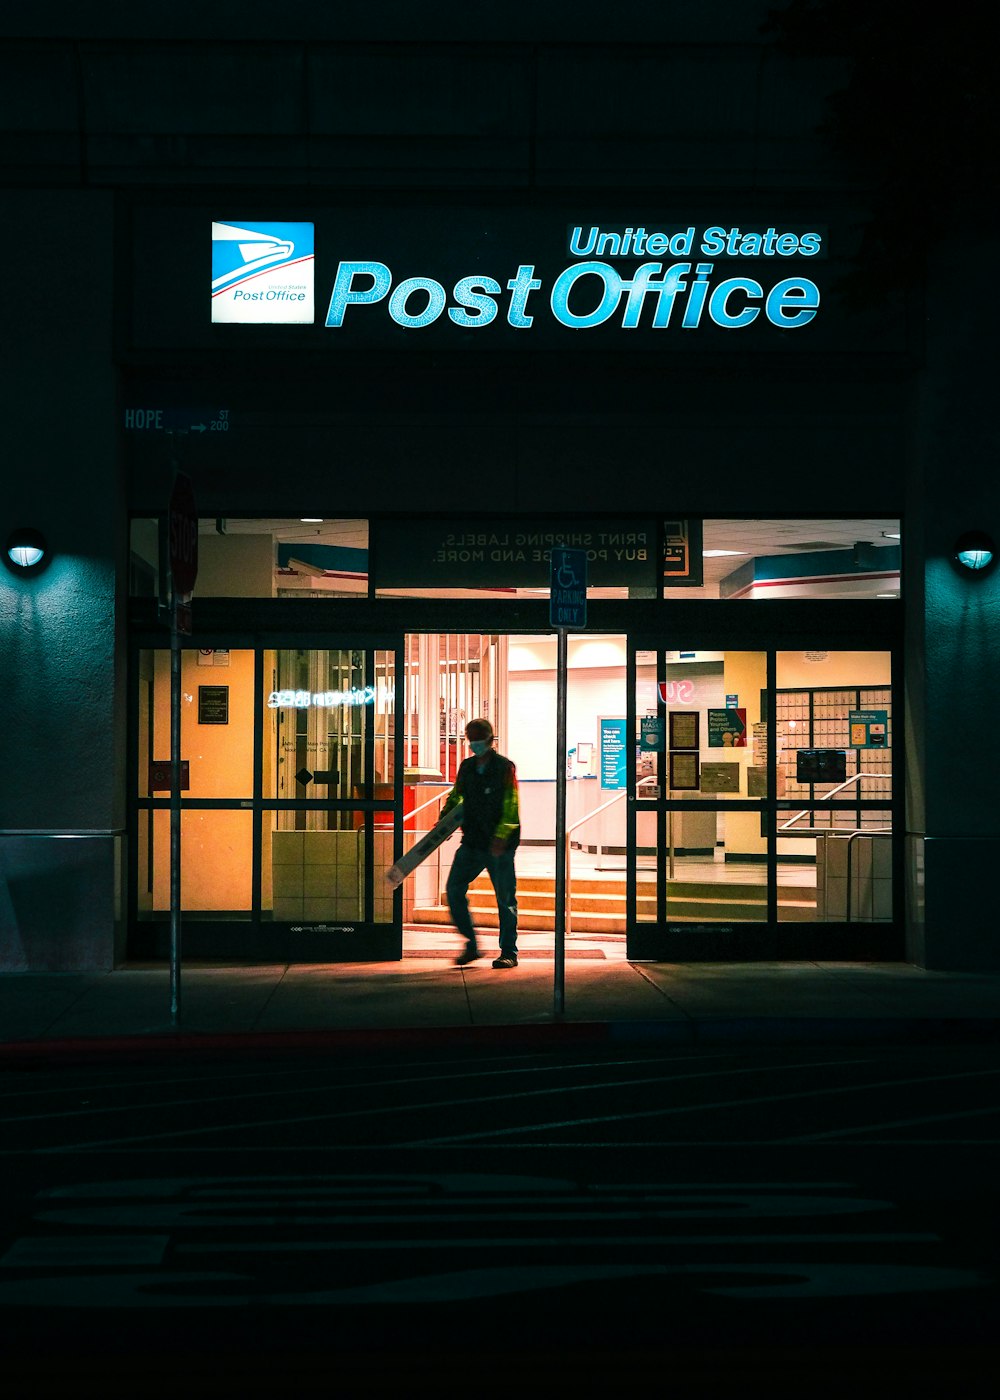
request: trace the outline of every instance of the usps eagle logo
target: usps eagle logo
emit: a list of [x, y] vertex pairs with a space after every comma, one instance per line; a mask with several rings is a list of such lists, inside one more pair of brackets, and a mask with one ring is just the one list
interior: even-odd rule
[[212, 323], [312, 323], [314, 319], [314, 225], [310, 223], [241, 223], [212, 222]]

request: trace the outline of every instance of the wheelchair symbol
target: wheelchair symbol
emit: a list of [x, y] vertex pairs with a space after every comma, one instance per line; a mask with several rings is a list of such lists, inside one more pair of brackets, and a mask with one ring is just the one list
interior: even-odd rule
[[562, 589], [578, 588], [580, 584], [572, 565], [563, 563], [557, 571], [556, 578], [557, 586]]

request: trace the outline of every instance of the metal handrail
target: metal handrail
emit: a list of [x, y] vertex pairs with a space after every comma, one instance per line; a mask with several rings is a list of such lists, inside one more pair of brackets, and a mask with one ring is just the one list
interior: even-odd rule
[[402, 823], [404, 825], [409, 818], [413, 817], [435, 803], [439, 803], [446, 799], [451, 790], [449, 787], [448, 791], [438, 794], [432, 797], [418, 807], [411, 809], [411, 811], [403, 814]]
[[[565, 889], [564, 916], [565, 932], [568, 936], [571, 931], [571, 892], [572, 884], [571, 861], [571, 833], [602, 812], [628, 796], [628, 789], [626, 788], [567, 827], [564, 834], [564, 851]], [[655, 775], [650, 775], [637, 781], [636, 788], [649, 784], [655, 784], [659, 782]]]
[[[866, 777], [881, 780], [891, 781], [892, 775], [884, 773], [864, 772], [858, 772], [835, 787], [816, 801], [828, 801], [846, 788]], [[796, 813], [787, 821], [778, 827], [779, 831], [787, 830], [802, 817], [809, 814], [812, 809], [807, 807]]]
[[[843, 833], [836, 833], [839, 839], [847, 839], [846, 877], [845, 884], [845, 922], [851, 922], [852, 868], [852, 846], [855, 839], [860, 836], [865, 835], [872, 837], [891, 837], [893, 831], [889, 828], [862, 829], [856, 829], [849, 834]], [[872, 878], [872, 919], [874, 919], [874, 872]]]
[[[403, 827], [410, 818], [436, 804], [440, 805], [448, 796], [451, 790], [450, 786], [447, 790], [433, 796], [419, 806], [414, 808], [409, 812], [403, 815], [401, 824]], [[440, 866], [441, 856], [443, 848], [439, 847], [433, 854], [436, 870], [435, 887], [439, 892], [441, 883]]]

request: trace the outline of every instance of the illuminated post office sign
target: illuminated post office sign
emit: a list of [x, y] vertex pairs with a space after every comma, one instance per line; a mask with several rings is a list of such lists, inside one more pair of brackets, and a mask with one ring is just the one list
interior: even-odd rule
[[[465, 209], [440, 214], [412, 208], [403, 219], [367, 210], [339, 212], [319, 234], [334, 270], [323, 325], [334, 344], [437, 327], [450, 338], [458, 332], [485, 332], [486, 343], [533, 331], [528, 344], [571, 332], [631, 332], [622, 342], [628, 345], [652, 332], [738, 331], [754, 326], [769, 333], [802, 330], [816, 321], [822, 296], [811, 266], [828, 258], [827, 235], [820, 227], [691, 222], [608, 225], [540, 213], [490, 212], [488, 228]], [[265, 222], [250, 220], [212, 223], [212, 322], [314, 323], [314, 224], [298, 222]]]
[[[797, 271], [776, 277], [733, 270], [732, 264], [748, 260], [781, 263], [820, 256], [824, 237], [817, 231], [746, 230], [738, 226], [648, 231], [641, 226], [620, 231], [577, 225], [570, 231], [568, 254], [577, 259], [549, 279], [536, 274], [536, 264], [523, 262], [494, 276], [479, 272], [458, 277], [448, 289], [442, 281], [426, 275], [397, 275], [380, 259], [341, 260], [338, 264], [325, 322], [328, 329], [340, 330], [353, 318], [382, 314], [403, 329], [420, 330], [443, 318], [463, 329], [485, 329], [502, 315], [508, 326], [528, 331], [540, 315], [572, 330], [587, 330], [609, 324], [631, 331], [644, 324], [654, 330], [696, 330], [710, 324], [725, 330], [745, 329], [762, 317], [778, 329], [801, 329], [814, 320], [822, 300], [816, 282]], [[721, 274], [716, 267], [718, 257], [727, 261]]]
[[212, 281], [211, 290], [212, 322], [217, 323], [312, 323], [314, 319], [314, 225], [310, 223], [212, 222]]

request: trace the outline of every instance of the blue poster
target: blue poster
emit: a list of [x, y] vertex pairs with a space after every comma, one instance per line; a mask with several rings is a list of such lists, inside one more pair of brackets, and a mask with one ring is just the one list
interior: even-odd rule
[[600, 723], [601, 760], [600, 773], [601, 789], [621, 789], [626, 785], [627, 723], [625, 718], [602, 718]]
[[849, 712], [850, 745], [855, 748], [888, 748], [888, 712], [884, 710], [860, 710]]

